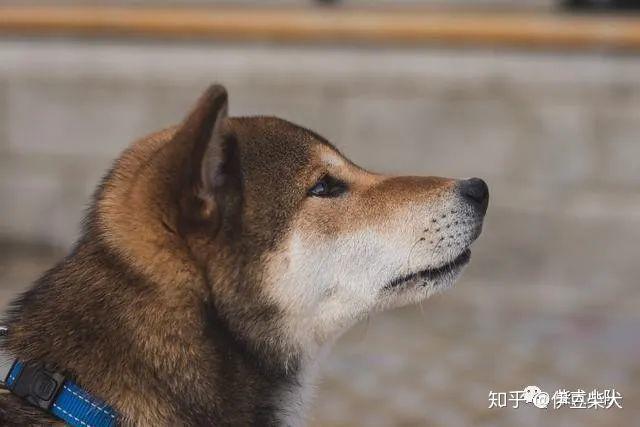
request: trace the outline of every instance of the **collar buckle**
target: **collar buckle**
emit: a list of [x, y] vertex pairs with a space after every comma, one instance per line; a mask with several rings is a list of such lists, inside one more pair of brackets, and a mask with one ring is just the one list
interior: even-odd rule
[[[26, 364], [19, 366], [21, 362], [17, 362], [14, 366], [9, 376], [15, 375], [15, 378], [10, 384], [8, 380], [6, 385], [16, 395], [23, 398], [33, 405], [45, 410], [49, 410], [63, 385], [65, 378], [62, 374], [51, 369], [42, 364]], [[19, 370], [19, 372], [14, 371]]]

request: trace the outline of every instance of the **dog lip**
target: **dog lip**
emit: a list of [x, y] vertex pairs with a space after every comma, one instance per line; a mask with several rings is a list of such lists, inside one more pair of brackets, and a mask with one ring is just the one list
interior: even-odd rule
[[470, 259], [471, 252], [469, 248], [467, 248], [459, 255], [450, 262], [434, 269], [425, 269], [396, 278], [389, 282], [383, 289], [393, 289], [407, 282], [422, 279], [429, 279], [431, 280], [436, 279], [449, 272], [468, 263]]

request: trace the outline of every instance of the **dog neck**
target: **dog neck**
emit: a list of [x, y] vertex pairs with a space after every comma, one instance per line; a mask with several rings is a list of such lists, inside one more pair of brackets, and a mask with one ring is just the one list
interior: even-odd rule
[[9, 317], [10, 335], [5, 345], [13, 355], [24, 361], [45, 361], [53, 364], [94, 395], [103, 399], [121, 413], [125, 423], [163, 425], [175, 423], [200, 424], [278, 424], [297, 425], [307, 405], [317, 358], [313, 357], [300, 358], [301, 363], [284, 369], [279, 354], [271, 354], [263, 346], [260, 353], [248, 349], [243, 341], [237, 338], [207, 301], [204, 284], [197, 281], [175, 284], [180, 290], [169, 293], [131, 269], [121, 257], [111, 251], [92, 236], [87, 236], [66, 259], [47, 273], [15, 303]]
[[[11, 334], [4, 346], [22, 361], [41, 361], [53, 364], [93, 395], [104, 400], [122, 415], [124, 424], [161, 425], [251, 425], [298, 424], [307, 405], [317, 358], [317, 352], [304, 353], [281, 337], [273, 337], [274, 324], [269, 316], [255, 316], [259, 304], [251, 305], [244, 294], [238, 296], [243, 310], [234, 313], [219, 295], [212, 293], [214, 277], [203, 270], [193, 258], [193, 251], [174, 229], [176, 212], [161, 208], [172, 204], [166, 198], [175, 193], [175, 171], [182, 158], [168, 142], [175, 131], [171, 129], [150, 137], [121, 157], [96, 193], [93, 207], [85, 223], [84, 234], [70, 255], [48, 272], [14, 304], [8, 318]], [[233, 279], [225, 283], [230, 288], [240, 288]], [[163, 182], [167, 188], [153, 187], [152, 182]]]

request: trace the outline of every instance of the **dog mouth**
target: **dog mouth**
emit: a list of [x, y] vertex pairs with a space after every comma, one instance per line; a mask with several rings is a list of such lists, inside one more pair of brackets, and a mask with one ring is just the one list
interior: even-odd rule
[[472, 252], [467, 248], [452, 261], [439, 267], [432, 269], [425, 269], [396, 278], [389, 282], [384, 288], [386, 290], [397, 288], [407, 283], [418, 281], [422, 282], [429, 281], [433, 282], [451, 273], [456, 271], [468, 263]]

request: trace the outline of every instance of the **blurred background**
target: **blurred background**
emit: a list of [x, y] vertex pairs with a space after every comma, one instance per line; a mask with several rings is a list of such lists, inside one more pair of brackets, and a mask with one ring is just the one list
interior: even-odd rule
[[[640, 18], [635, 1], [467, 0], [380, 1], [362, 0], [314, 2], [298, 0], [221, 2], [208, 0], [52, 1], [0, 2], [0, 307], [64, 254], [78, 235], [80, 219], [92, 190], [118, 153], [136, 138], [179, 121], [210, 81], [227, 85], [232, 115], [274, 114], [311, 128], [326, 136], [357, 163], [376, 171], [486, 178], [492, 193], [484, 233], [476, 244], [470, 268], [453, 289], [418, 306], [371, 317], [343, 337], [326, 363], [312, 414], [312, 426], [636, 426], [640, 415], [640, 122]], [[624, 409], [489, 409], [488, 393], [520, 390], [531, 383], [551, 393], [557, 389], [617, 389], [624, 397]]]

